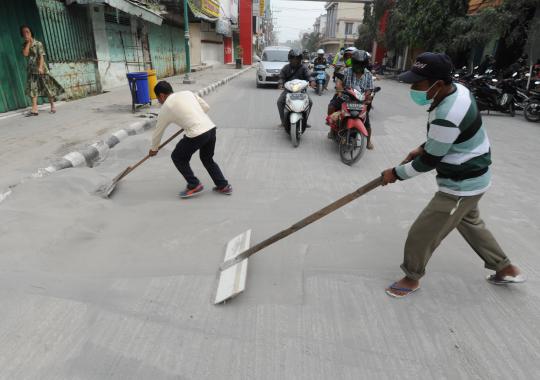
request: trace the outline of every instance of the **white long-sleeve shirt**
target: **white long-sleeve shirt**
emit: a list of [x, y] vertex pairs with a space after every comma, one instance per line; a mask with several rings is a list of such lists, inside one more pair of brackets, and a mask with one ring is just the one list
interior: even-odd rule
[[151, 149], [155, 151], [158, 150], [162, 137], [167, 127], [172, 123], [184, 129], [186, 136], [190, 138], [196, 137], [212, 129], [215, 125], [206, 113], [211, 107], [201, 98], [188, 90], [170, 94], [162, 106], [159, 113], [157, 124], [152, 137], [152, 144]]

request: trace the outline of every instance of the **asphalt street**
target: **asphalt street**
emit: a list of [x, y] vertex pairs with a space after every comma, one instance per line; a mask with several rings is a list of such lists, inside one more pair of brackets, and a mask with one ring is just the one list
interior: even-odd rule
[[[328, 139], [323, 115], [331, 94], [319, 97], [310, 92], [314, 102], [311, 123], [298, 148], [293, 148], [279, 121], [275, 102], [280, 92], [275, 89], [256, 89], [253, 70], [208, 96], [211, 116], [218, 126], [216, 160], [235, 190], [230, 197], [211, 192], [212, 183], [196, 155], [191, 163], [207, 190], [196, 198], [181, 201], [176, 194], [186, 185], [170, 161], [173, 143], [124, 179], [111, 199], [101, 199], [93, 190], [148, 153], [151, 133], [130, 137], [112, 150], [106, 160], [94, 168], [68, 169], [20, 184], [0, 206], [0, 379], [409, 379], [533, 379], [540, 373], [540, 297], [535, 287], [540, 286], [540, 212], [537, 159], [540, 128], [519, 116], [487, 115], [483, 118], [493, 147], [493, 185], [480, 204], [484, 219], [512, 260], [529, 278], [522, 286], [494, 286], [486, 282], [482, 262], [455, 231], [437, 249], [418, 292], [404, 299], [389, 298], [383, 289], [401, 276], [402, 248], [409, 227], [436, 190], [433, 173], [375, 190], [331, 215], [250, 258], [246, 292], [225, 305], [215, 306], [210, 302], [227, 240], [252, 228], [252, 245], [378, 176], [382, 170], [400, 162], [410, 150], [424, 141], [427, 112], [410, 101], [407, 86], [387, 79], [375, 83], [382, 87], [371, 113], [375, 148], [352, 167], [341, 164], [336, 144]], [[165, 137], [178, 129], [171, 125]]]

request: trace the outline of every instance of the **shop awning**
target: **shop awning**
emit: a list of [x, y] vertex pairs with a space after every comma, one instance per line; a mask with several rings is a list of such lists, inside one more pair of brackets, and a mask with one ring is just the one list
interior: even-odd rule
[[200, 19], [211, 22], [216, 22], [219, 18], [219, 2], [214, 0], [188, 0], [189, 7], [194, 16]]
[[74, 3], [84, 5], [102, 4], [106, 4], [112, 7], [129, 14], [134, 16], [139, 17], [146, 21], [150, 22], [154, 24], [161, 25], [163, 20], [161, 15], [141, 5], [135, 0], [132, 1], [128, 0], [66, 0], [66, 4], [69, 5]]

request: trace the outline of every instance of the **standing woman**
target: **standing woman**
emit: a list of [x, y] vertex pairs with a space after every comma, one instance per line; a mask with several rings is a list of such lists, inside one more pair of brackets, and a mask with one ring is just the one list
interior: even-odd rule
[[54, 102], [55, 97], [65, 92], [62, 86], [49, 74], [48, 69], [45, 63], [45, 51], [42, 43], [34, 39], [33, 34], [29, 26], [23, 25], [20, 29], [20, 33], [24, 40], [22, 52], [25, 57], [28, 57], [26, 93], [32, 100], [32, 110], [24, 116], [38, 116], [37, 100], [38, 96], [44, 96], [48, 97], [51, 106], [50, 113], [56, 113]]

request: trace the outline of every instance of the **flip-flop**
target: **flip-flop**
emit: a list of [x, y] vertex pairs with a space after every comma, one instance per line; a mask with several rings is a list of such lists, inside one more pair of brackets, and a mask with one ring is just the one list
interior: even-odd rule
[[[387, 294], [392, 297], [397, 298], [402, 298], [407, 296], [411, 294], [420, 289], [420, 287], [415, 288], [415, 289], [399, 287], [397, 286], [397, 282], [395, 282], [391, 285], [390, 285], [388, 289], [385, 289], [386, 294]], [[406, 293], [404, 294], [396, 294], [390, 291], [391, 290], [396, 290], [402, 292]]]
[[27, 117], [36, 116], [40, 115], [36, 112], [34, 112], [29, 111], [23, 116]]
[[527, 280], [526, 279], [523, 275], [511, 276], [505, 276], [501, 278], [497, 278], [496, 274], [493, 274], [486, 277], [486, 280], [492, 284], [498, 285], [513, 284], [523, 283]]

